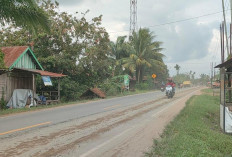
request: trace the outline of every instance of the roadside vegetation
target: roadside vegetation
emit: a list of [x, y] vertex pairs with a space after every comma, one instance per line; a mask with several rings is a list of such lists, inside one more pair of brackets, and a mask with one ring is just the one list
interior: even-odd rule
[[[39, 61], [46, 71], [61, 73], [68, 76], [61, 79], [61, 98], [62, 102], [77, 101], [80, 97], [87, 89], [95, 87], [101, 88], [108, 96], [113, 96], [122, 93], [124, 81], [123, 79], [116, 79], [126, 74], [136, 81], [135, 89], [144, 90], [154, 89], [154, 85], [150, 86], [152, 81], [151, 74], [156, 73], [158, 81], [165, 79], [168, 75], [167, 67], [163, 61], [164, 56], [161, 51], [163, 50], [162, 46], [162, 42], [158, 41], [154, 33], [145, 28], [133, 33], [130, 39], [126, 36], [118, 37], [116, 41], [110, 41], [109, 34], [102, 25], [102, 15], [90, 19], [86, 17], [89, 11], [81, 13], [71, 14], [59, 11], [59, 3], [50, 0], [38, 2], [38, 7], [41, 12], [46, 13], [46, 19], [49, 18], [49, 32], [41, 27], [36, 28], [37, 32], [20, 25], [16, 25], [12, 22], [5, 26], [0, 28], [0, 47], [7, 46], [21, 46], [30, 45]], [[57, 80], [52, 80], [54, 86], [50, 87], [45, 87], [42, 82], [41, 78], [37, 77], [37, 91], [47, 91], [57, 90]], [[0, 66], [4, 57], [0, 51]]]
[[220, 128], [219, 121], [219, 97], [215, 96], [209, 95], [210, 90], [204, 90], [205, 93], [199, 96], [194, 96], [188, 100], [185, 108], [181, 112], [166, 128], [159, 140], [154, 140], [154, 144], [152, 150], [145, 155], [149, 157], [158, 156], [169, 157], [190, 156], [213, 156], [217, 157], [222, 156], [232, 156], [232, 136], [230, 135], [223, 134]]
[[[108, 33], [102, 25], [102, 15], [95, 17], [87, 18], [88, 11], [81, 13], [70, 14], [66, 12], [61, 12], [59, 8], [59, 3], [50, 0], [46, 1], [39, 1], [37, 3], [33, 0], [25, 0], [12, 2], [13, 9], [19, 10], [12, 14], [6, 11], [11, 8], [0, 8], [2, 18], [0, 18], [0, 47], [9, 46], [30, 46], [41, 64], [46, 71], [61, 73], [68, 76], [61, 79], [60, 83], [61, 95], [61, 103], [82, 101], [80, 97], [87, 89], [96, 87], [101, 89], [109, 97], [130, 94], [152, 90], [159, 87], [161, 83], [165, 83], [166, 79], [169, 75], [168, 69], [163, 60], [164, 58], [162, 43], [155, 34], [146, 28], [140, 28], [137, 32], [133, 32], [131, 36], [119, 36], [116, 41], [111, 41]], [[40, 76], [36, 76], [36, 91], [56, 91], [58, 87], [58, 79], [52, 79], [53, 86], [45, 87]], [[186, 80], [194, 81], [195, 72], [190, 71], [190, 74], [180, 74], [180, 66], [176, 64], [177, 75], [173, 78], [179, 84]], [[22, 17], [20, 13], [21, 8], [16, 7], [26, 7], [34, 13]], [[124, 75], [129, 75], [131, 87], [129, 92], [125, 87]], [[0, 69], [5, 69], [4, 60], [4, 55], [0, 50]], [[1, 100], [1, 109], [5, 109], [6, 100]], [[33, 15], [42, 19], [36, 20], [27, 18]], [[156, 74], [155, 85], [151, 74]], [[39, 26], [36, 22], [42, 23]], [[16, 5], [22, 2], [22, 5]]]
[[[179, 85], [183, 83], [185, 81], [190, 81], [192, 84], [205, 85], [203, 86], [207, 85], [207, 84], [210, 80], [210, 76], [206, 74], [200, 74], [200, 77], [199, 78], [195, 78], [196, 72], [191, 71], [193, 70], [188, 71], [190, 72], [180, 73], [181, 65], [180, 67], [177, 63], [174, 67], [176, 70], [176, 74], [173, 78], [176, 84]], [[214, 79], [218, 79], [218, 76], [214, 78]]]

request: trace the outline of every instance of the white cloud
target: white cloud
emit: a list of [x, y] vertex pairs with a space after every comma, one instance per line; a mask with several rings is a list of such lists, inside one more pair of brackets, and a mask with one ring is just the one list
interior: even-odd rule
[[[219, 25], [222, 20], [222, 13], [217, 14], [183, 22], [156, 27], [149, 27], [152, 26], [164, 23], [171, 22], [194, 17], [216, 12], [221, 11], [221, 1], [215, 0], [193, 0], [195, 1], [180, 0], [176, 1], [172, 0], [138, 0], [138, 27], [148, 27], [157, 35], [156, 40], [164, 42], [163, 47], [166, 49], [162, 52], [167, 56], [165, 60], [170, 68], [170, 72], [174, 74], [176, 70], [172, 70], [176, 63], [182, 67], [181, 71], [186, 72], [191, 70], [197, 72], [198, 74], [203, 73], [209, 74], [209, 62], [220, 62], [220, 48], [217, 50], [219, 31]], [[130, 5], [129, 1], [121, 0], [72, 0], [66, 1], [62, 0], [58, 0], [62, 11], [66, 11], [70, 13], [80, 12], [84, 12], [89, 9], [90, 13], [86, 17], [91, 18], [103, 14], [103, 25], [109, 33], [111, 40], [116, 40], [117, 36], [128, 35], [129, 23]], [[230, 20], [229, 13], [227, 10], [227, 19]]]

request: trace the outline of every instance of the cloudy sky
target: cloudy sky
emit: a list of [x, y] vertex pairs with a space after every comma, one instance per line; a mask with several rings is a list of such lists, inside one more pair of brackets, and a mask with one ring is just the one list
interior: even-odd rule
[[[210, 74], [210, 62], [216, 62], [216, 64], [220, 63], [220, 46], [219, 27], [220, 23], [223, 19], [221, 0], [164, 0], [137, 0], [138, 2], [137, 6], [138, 28], [142, 28], [146, 27], [153, 31], [156, 36], [156, 40], [162, 41], [165, 44], [161, 45], [166, 49], [162, 52], [166, 55], [165, 62], [168, 66], [171, 75], [176, 74], [174, 67], [175, 64], [179, 64], [181, 68], [180, 72], [185, 73], [191, 70], [197, 73], [198, 76], [200, 73]], [[122, 35], [128, 35], [130, 21], [130, 0], [57, 0], [60, 4], [60, 10], [70, 13], [80, 12], [90, 11], [86, 17], [90, 19], [96, 16], [103, 15], [103, 25], [110, 35], [111, 40], [115, 41], [116, 37]], [[175, 23], [163, 25], [162, 24], [188, 19], [199, 16], [203, 16], [203, 17], [193, 19]], [[226, 9], [229, 9], [229, 0], [225, 0], [225, 5]], [[228, 22], [230, 22], [230, 12], [226, 11]], [[204, 16], [212, 13], [216, 13], [208, 16]]]

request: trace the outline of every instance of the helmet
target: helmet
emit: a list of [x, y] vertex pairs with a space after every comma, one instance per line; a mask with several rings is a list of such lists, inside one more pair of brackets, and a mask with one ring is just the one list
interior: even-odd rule
[[170, 77], [168, 78], [167, 79], [168, 82], [172, 82], [172, 78]]

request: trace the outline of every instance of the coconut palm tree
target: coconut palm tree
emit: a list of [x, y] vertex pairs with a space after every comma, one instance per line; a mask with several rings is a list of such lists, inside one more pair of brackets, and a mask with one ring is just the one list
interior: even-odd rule
[[159, 47], [162, 43], [158, 41], [154, 41], [155, 36], [150, 31], [149, 29], [142, 29], [140, 28], [138, 32], [133, 32], [131, 39], [131, 44], [132, 48], [130, 51], [130, 56], [126, 58], [123, 59], [123, 66], [128, 69], [133, 73], [135, 72], [137, 81], [139, 83], [141, 82], [144, 75], [145, 69], [146, 68], [151, 68], [153, 67], [160, 68], [164, 67], [164, 64], [162, 58], [165, 56], [159, 52], [163, 49]]
[[192, 74], [192, 78], [194, 81], [195, 77], [196, 72], [193, 72]]
[[178, 76], [179, 74], [180, 66], [177, 64], [173, 67], [176, 69], [177, 73]]
[[112, 42], [110, 43], [111, 49], [114, 56], [116, 60], [118, 60], [127, 56], [128, 56], [127, 52], [126, 51], [126, 41], [125, 43], [126, 36], [119, 36], [114, 44], [114, 42]]
[[122, 61], [121, 59], [129, 56], [128, 48], [129, 50], [131, 46], [126, 41], [126, 36], [119, 36], [116, 41], [117, 42], [111, 42], [110, 45], [112, 53], [113, 56], [112, 56], [116, 64], [115, 64], [116, 66], [114, 68], [114, 74], [119, 75], [123, 74], [124, 72], [123, 73]]
[[44, 11], [43, 9], [39, 8], [35, 0], [0, 0], [0, 24], [3, 26], [8, 23], [12, 23], [16, 25], [16, 26], [25, 27], [31, 30], [35, 33], [37, 32], [38, 28], [42, 28], [46, 30], [47, 31], [49, 31], [49, 20], [47, 15]]

